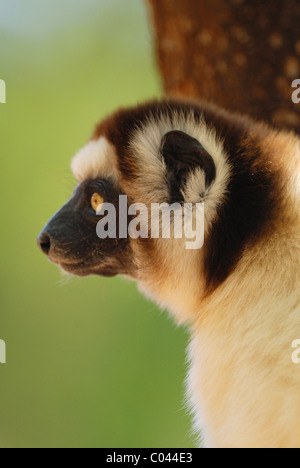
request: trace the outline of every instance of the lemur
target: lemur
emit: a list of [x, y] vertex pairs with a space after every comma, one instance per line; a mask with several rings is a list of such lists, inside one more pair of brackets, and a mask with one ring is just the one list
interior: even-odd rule
[[[241, 115], [229, 113], [210, 104], [191, 101], [165, 99], [145, 103], [132, 108], [118, 110], [97, 125], [91, 139], [72, 161], [72, 169], [78, 183], [72, 197], [50, 221], [39, 236], [38, 243], [50, 260], [69, 273], [80, 276], [93, 275], [113, 276], [119, 274], [131, 277], [138, 283], [142, 291], [172, 313], [177, 323], [188, 325], [191, 337], [188, 353], [190, 363], [187, 385], [188, 402], [193, 410], [196, 430], [201, 436], [205, 447], [217, 448], [300, 447], [300, 367], [291, 360], [293, 340], [300, 338], [300, 140], [295, 134], [276, 130]], [[104, 201], [112, 203], [118, 212], [119, 194], [127, 194], [128, 203], [142, 203], [149, 207], [152, 203], [204, 203], [205, 239], [202, 249], [186, 250], [185, 238], [109, 238], [100, 240], [96, 233], [97, 207]]]

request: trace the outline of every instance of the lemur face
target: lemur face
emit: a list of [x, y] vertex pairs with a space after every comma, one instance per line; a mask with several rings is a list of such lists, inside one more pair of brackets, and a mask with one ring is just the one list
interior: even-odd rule
[[[246, 244], [261, 234], [266, 220], [271, 217], [275, 206], [274, 197], [275, 176], [268, 166], [268, 158], [261, 154], [259, 147], [259, 139], [264, 130], [256, 128], [254, 137], [249, 137], [249, 123], [247, 119], [234, 117], [213, 107], [172, 101], [150, 103], [131, 109], [118, 111], [97, 126], [91, 140], [73, 159], [72, 170], [79, 183], [71, 199], [49, 222], [40, 235], [39, 240], [40, 247], [49, 258], [68, 272], [78, 275], [96, 274], [109, 276], [117, 274], [129, 275], [146, 283], [164, 283], [167, 279], [175, 284], [188, 268], [193, 276], [204, 284], [204, 290], [216, 286], [226, 279], [236, 264]], [[95, 229], [100, 218], [96, 208], [103, 203], [110, 203], [115, 207], [117, 220], [120, 212], [120, 195], [127, 195], [127, 204], [141, 203], [148, 207], [154, 203], [204, 203], [205, 215], [205, 242], [202, 251], [186, 251], [184, 242], [177, 239], [123, 238], [117, 225], [115, 238], [99, 239]]]
[[130, 244], [127, 239], [114, 239], [108, 238], [100, 240], [96, 232], [96, 226], [99, 220], [96, 210], [98, 201], [104, 200], [116, 207], [117, 216], [119, 208], [119, 190], [110, 178], [89, 178], [77, 186], [72, 197], [49, 222], [40, 235], [39, 240], [42, 251], [48, 255], [49, 259], [60, 266], [69, 273], [81, 276], [93, 274], [108, 276], [119, 274], [130, 274], [133, 268]]

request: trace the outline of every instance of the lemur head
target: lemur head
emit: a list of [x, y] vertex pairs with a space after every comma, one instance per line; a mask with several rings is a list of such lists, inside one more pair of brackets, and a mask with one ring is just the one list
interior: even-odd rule
[[[72, 169], [78, 184], [70, 201], [52, 218], [39, 236], [39, 245], [48, 258], [70, 273], [81, 276], [93, 274], [108, 276], [123, 274], [134, 278], [166, 304], [180, 292], [184, 295], [192, 285], [200, 297], [217, 288], [233, 271], [247, 245], [261, 236], [276, 207], [276, 175], [268, 156], [262, 152], [260, 143], [267, 130], [261, 126], [256, 126], [245, 118], [231, 115], [210, 105], [168, 100], [153, 102], [133, 108], [118, 111], [106, 119], [97, 126], [90, 141], [72, 160]], [[150, 204], [191, 204], [204, 203], [204, 223], [205, 239], [202, 249], [186, 250], [186, 239], [173, 237], [166, 239], [143, 236], [137, 238], [122, 235], [119, 225], [114, 238], [99, 239], [96, 228], [100, 218], [98, 209], [103, 203], [112, 203], [118, 221], [122, 210], [120, 195], [127, 195], [126, 205], [141, 204], [149, 209], [148, 214], [142, 213], [139, 222], [149, 222]], [[129, 212], [127, 223], [132, 219]]]

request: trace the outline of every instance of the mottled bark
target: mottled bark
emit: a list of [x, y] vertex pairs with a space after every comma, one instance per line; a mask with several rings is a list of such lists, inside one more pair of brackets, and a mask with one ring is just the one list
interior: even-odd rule
[[166, 95], [204, 98], [231, 110], [242, 112], [278, 125], [300, 130], [300, 104], [293, 104], [291, 97], [294, 90], [291, 86], [294, 79], [300, 78], [300, 0], [148, 0], [155, 38], [158, 59]]

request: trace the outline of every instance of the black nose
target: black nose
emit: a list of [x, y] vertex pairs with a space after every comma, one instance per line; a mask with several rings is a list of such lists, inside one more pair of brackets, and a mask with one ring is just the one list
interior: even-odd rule
[[47, 233], [42, 232], [39, 236], [38, 239], [38, 244], [44, 254], [49, 255], [50, 250], [51, 246], [51, 239], [49, 234]]

